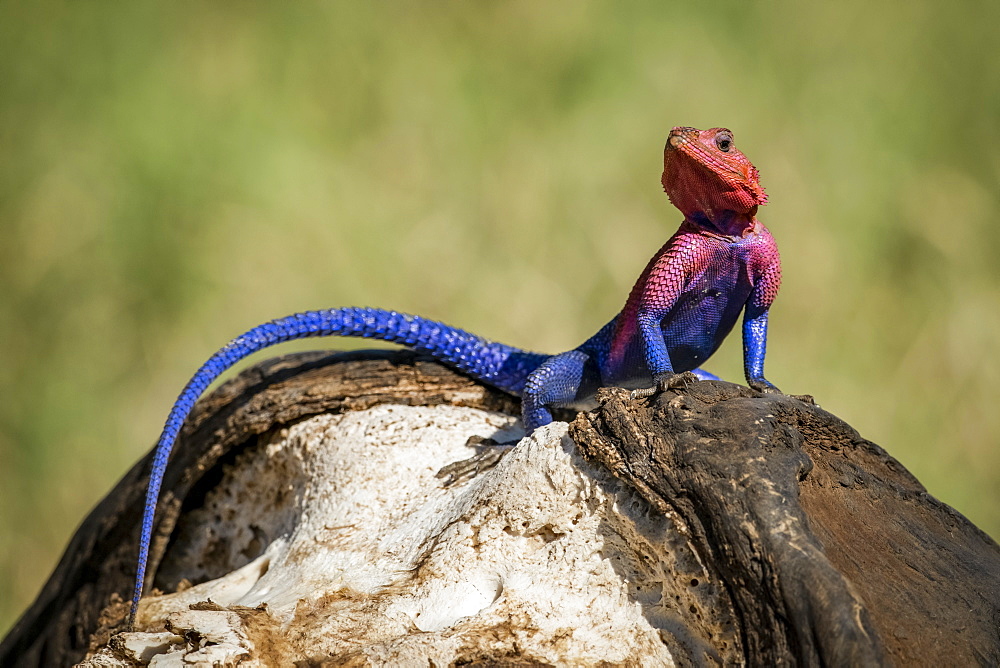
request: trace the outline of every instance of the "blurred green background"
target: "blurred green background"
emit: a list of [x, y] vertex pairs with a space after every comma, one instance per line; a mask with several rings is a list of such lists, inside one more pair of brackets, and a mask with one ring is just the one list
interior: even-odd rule
[[[1000, 154], [997, 149], [1000, 96], [999, 4], [992, 2], [704, 2], [685, 10], [662, 2], [610, 3], [0, 3], [0, 634], [34, 597], [78, 522], [154, 441], [174, 397], [197, 366], [228, 339], [256, 323], [299, 310], [336, 305], [380, 305], [439, 318], [505, 342], [554, 353], [576, 345], [616, 312], [645, 262], [680, 222], [659, 186], [662, 147], [671, 125], [727, 126], [760, 170], [772, 202], [759, 213], [783, 249], [785, 284], [772, 312], [767, 376], [787, 392], [807, 393], [900, 459], [930, 490], [994, 536], [1000, 535], [1000, 364]], [[740, 345], [734, 336], [707, 368], [741, 382]], [[329, 339], [297, 348], [350, 346]]]

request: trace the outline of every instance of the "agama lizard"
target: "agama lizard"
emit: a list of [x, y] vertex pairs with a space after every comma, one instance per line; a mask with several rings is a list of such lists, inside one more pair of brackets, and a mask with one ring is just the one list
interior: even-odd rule
[[132, 629], [143, 588], [146, 565], [160, 487], [175, 439], [199, 396], [222, 372], [248, 355], [281, 342], [316, 336], [349, 336], [382, 339], [425, 353], [491, 386], [522, 397], [522, 424], [528, 433], [552, 421], [550, 407], [581, 405], [602, 385], [635, 388], [634, 396], [647, 396], [666, 388], [679, 387], [696, 378], [717, 378], [697, 368], [714, 353], [743, 310], [744, 371], [749, 387], [766, 393], [779, 391], [763, 375], [769, 308], [779, 288], [781, 271], [778, 250], [770, 233], [755, 217], [758, 207], [768, 201], [755, 167], [734, 145], [732, 133], [723, 127], [702, 131], [688, 127], [674, 127], [665, 145], [662, 184], [670, 200], [685, 215], [681, 226], [650, 261], [635, 284], [621, 312], [579, 347], [556, 355], [539, 354], [504, 345], [422, 317], [374, 308], [337, 308], [299, 313], [257, 326], [231, 341], [200, 367], [173, 405], [156, 447], [145, 504], [136, 579], [129, 620]]

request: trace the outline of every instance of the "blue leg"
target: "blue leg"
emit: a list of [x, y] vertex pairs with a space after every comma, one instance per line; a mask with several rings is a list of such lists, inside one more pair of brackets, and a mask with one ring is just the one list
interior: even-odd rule
[[759, 311], [753, 310], [748, 305], [744, 318], [743, 329], [744, 367], [747, 384], [753, 389], [763, 392], [776, 393], [781, 392], [764, 377], [764, 361], [766, 350], [768, 315], [768, 310]]
[[596, 383], [595, 371], [588, 368], [589, 355], [579, 350], [572, 350], [548, 358], [527, 378], [522, 395], [522, 417], [525, 429], [529, 433], [541, 426], [552, 422], [552, 416], [548, 406], [571, 403], [589, 392]]
[[646, 365], [652, 375], [655, 386], [659, 386], [675, 375], [661, 325], [661, 321], [664, 315], [662, 309], [657, 311], [641, 312], [637, 320], [644, 347]]

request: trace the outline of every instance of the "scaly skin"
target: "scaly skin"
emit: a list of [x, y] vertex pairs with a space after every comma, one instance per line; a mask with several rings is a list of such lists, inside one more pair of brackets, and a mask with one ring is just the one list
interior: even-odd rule
[[769, 232], [755, 217], [758, 206], [767, 202], [756, 168], [733, 145], [730, 131], [719, 128], [704, 131], [678, 126], [671, 131], [665, 148], [662, 184], [672, 203], [685, 215], [680, 228], [655, 255], [637, 280], [622, 311], [596, 334], [575, 349], [556, 355], [534, 353], [492, 342], [456, 328], [416, 316], [369, 308], [337, 308], [296, 314], [255, 327], [223, 347], [196, 372], [175, 403], [156, 446], [144, 510], [137, 573], [129, 621], [132, 629], [142, 589], [159, 490], [176, 436], [199, 396], [223, 371], [254, 352], [285, 341], [318, 336], [355, 336], [391, 341], [425, 353], [492, 386], [521, 397], [523, 426], [529, 432], [552, 421], [551, 406], [585, 406], [599, 386], [654, 388], [635, 391], [638, 397], [687, 382], [691, 371], [702, 380], [716, 377], [697, 368], [717, 349], [743, 310], [744, 370], [749, 386], [762, 392], [779, 391], [763, 377], [768, 311], [781, 282], [778, 250]]

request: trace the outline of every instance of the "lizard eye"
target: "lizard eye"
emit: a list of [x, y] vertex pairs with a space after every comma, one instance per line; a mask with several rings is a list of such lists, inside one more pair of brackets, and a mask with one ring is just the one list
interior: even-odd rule
[[715, 139], [716, 146], [723, 152], [728, 152], [732, 148], [733, 140], [732, 136], [728, 134], [724, 133], [720, 133]]

